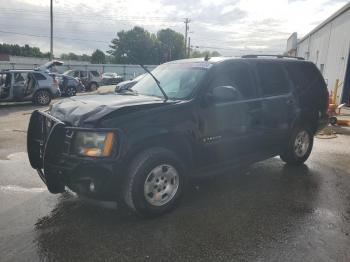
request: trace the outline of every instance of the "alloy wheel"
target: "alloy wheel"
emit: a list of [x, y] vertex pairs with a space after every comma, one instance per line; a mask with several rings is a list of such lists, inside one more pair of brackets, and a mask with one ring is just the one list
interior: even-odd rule
[[173, 199], [179, 187], [179, 176], [177, 170], [172, 166], [168, 164], [163, 164], [154, 168], [148, 175], [145, 181], [144, 186], [144, 195], [148, 203], [154, 206], [162, 206], [164, 205]]

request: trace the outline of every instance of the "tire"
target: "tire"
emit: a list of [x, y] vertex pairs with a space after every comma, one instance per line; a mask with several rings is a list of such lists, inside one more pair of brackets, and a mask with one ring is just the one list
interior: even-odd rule
[[123, 190], [123, 198], [126, 205], [141, 216], [148, 217], [153, 217], [158, 216], [167, 212], [174, 208], [178, 203], [183, 192], [186, 184], [185, 167], [179, 158], [172, 152], [163, 148], [153, 148], [139, 153], [129, 166], [126, 179]]
[[288, 142], [283, 153], [280, 156], [281, 159], [288, 164], [295, 165], [301, 165], [307, 160], [311, 153], [313, 145], [313, 134], [310, 128], [304, 126], [300, 126], [294, 128], [291, 134]]
[[89, 87], [89, 91], [96, 91], [98, 87], [99, 86], [95, 83], [94, 82], [90, 83]]
[[45, 90], [39, 90], [34, 94], [33, 99], [33, 103], [37, 105], [44, 106], [50, 104], [52, 97], [49, 91]]
[[330, 117], [329, 119], [329, 123], [333, 126], [335, 126], [337, 123], [337, 118], [335, 117]]
[[68, 97], [75, 96], [77, 92], [75, 87], [70, 86], [70, 87], [67, 88], [66, 93], [66, 94]]

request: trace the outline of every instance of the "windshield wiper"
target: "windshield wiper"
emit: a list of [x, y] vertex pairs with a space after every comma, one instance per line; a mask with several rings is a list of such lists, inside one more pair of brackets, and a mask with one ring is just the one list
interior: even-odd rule
[[161, 87], [160, 82], [145, 66], [137, 62], [137, 60], [132, 56], [130, 54], [124, 53], [124, 56], [130, 57], [133, 61], [144, 69], [144, 71], [145, 71], [149, 74], [150, 74], [152, 78], [153, 78], [157, 85], [163, 95], [165, 99], [164, 101], [167, 101], [168, 99], [168, 97], [163, 88]]

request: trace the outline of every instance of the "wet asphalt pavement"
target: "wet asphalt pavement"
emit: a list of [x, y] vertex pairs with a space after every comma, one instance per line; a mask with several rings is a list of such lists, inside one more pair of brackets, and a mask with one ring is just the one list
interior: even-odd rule
[[334, 139], [315, 139], [314, 149], [310, 158], [305, 165], [298, 167], [287, 167], [278, 157], [255, 164], [245, 170], [236, 170], [220, 176], [192, 181], [180, 206], [172, 212], [156, 219], [144, 220], [110, 202], [95, 202], [80, 198], [70, 192], [60, 195], [53, 195], [48, 192], [34, 170], [30, 168], [25, 151], [26, 128], [30, 113], [34, 108], [30, 105], [0, 108], [0, 261], [263, 261], [350, 261], [350, 129], [339, 130], [344, 134]]

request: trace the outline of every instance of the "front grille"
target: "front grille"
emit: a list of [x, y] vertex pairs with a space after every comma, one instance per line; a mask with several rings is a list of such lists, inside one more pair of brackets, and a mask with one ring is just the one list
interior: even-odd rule
[[27, 146], [29, 159], [31, 164], [33, 168], [39, 169], [43, 168], [46, 149], [47, 143], [51, 133], [53, 132], [53, 129], [57, 127], [64, 128], [64, 123], [45, 112], [41, 112], [37, 110], [32, 113], [28, 129], [27, 138]]

